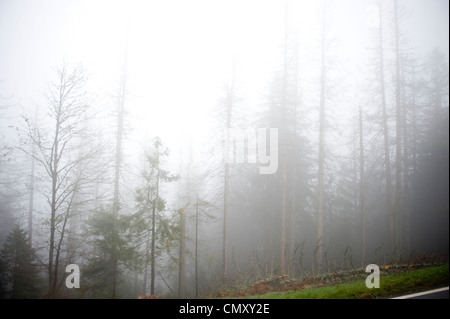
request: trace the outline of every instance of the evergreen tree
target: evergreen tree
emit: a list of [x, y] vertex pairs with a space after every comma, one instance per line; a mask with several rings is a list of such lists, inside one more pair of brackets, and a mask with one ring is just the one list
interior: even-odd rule
[[115, 287], [116, 283], [113, 280], [113, 275], [117, 275], [117, 285], [119, 286], [120, 282], [120, 278], [124, 269], [128, 269], [134, 266], [135, 251], [132, 244], [131, 217], [122, 215], [115, 217], [112, 211], [108, 210], [100, 210], [88, 219], [86, 233], [89, 239], [88, 240], [92, 248], [92, 252], [88, 258], [88, 262], [83, 272], [84, 283], [81, 285], [87, 289], [83, 292], [93, 298], [114, 298], [120, 296], [119, 287]]
[[39, 275], [37, 267], [34, 263], [35, 258], [35, 254], [25, 230], [21, 229], [17, 224], [10, 233], [7, 238], [0, 255], [0, 296], [14, 299], [37, 298], [39, 294]]
[[161, 184], [175, 181], [178, 177], [163, 169], [162, 164], [164, 158], [168, 156], [169, 152], [162, 142], [158, 137], [153, 140], [153, 146], [149, 154], [146, 154], [146, 168], [142, 174], [144, 180], [143, 185], [136, 190], [136, 197], [138, 212], [134, 215], [135, 219], [136, 227], [141, 230], [137, 232], [142, 236], [141, 244], [143, 249], [144, 285], [144, 294], [146, 294], [149, 265], [150, 267], [150, 294], [154, 296], [155, 282], [155, 265], [156, 259], [165, 250], [169, 250], [171, 241], [174, 240], [178, 231], [178, 226], [173, 218], [164, 213], [166, 210], [166, 201], [161, 197], [160, 192]]

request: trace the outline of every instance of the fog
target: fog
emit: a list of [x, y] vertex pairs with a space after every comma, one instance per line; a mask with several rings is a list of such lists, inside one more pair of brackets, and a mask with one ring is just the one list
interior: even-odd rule
[[[364, 267], [369, 264], [396, 264], [448, 260], [449, 191], [449, 79], [449, 4], [446, 0], [236, 1], [202, 1], [0, 0], [0, 248], [0, 298], [135, 298], [146, 295], [180, 298], [204, 297], [276, 276], [295, 278]], [[22, 263], [28, 275], [14, 288], [8, 266], [11, 243], [19, 241], [29, 246]], [[71, 290], [65, 283], [67, 265], [73, 264], [80, 268], [80, 288]]]

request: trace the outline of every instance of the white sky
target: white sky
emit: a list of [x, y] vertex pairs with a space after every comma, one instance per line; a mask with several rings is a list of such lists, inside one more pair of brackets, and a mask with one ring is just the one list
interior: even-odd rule
[[[256, 107], [259, 98], [263, 97], [273, 71], [280, 63], [279, 55], [283, 32], [284, 2], [279, 0], [236, 0], [220, 1], [214, 0], [162, 1], [60, 0], [0, 0], [0, 81], [0, 96], [12, 96], [12, 101], [20, 101], [21, 106], [32, 113], [34, 106], [33, 101], [43, 104], [42, 94], [53, 75], [51, 68], [59, 67], [64, 59], [70, 63], [81, 63], [91, 76], [91, 87], [99, 96], [114, 93], [117, 89], [128, 27], [128, 84], [129, 99], [126, 104], [134, 132], [130, 139], [139, 144], [144, 142], [137, 140], [160, 135], [170, 146], [186, 136], [187, 131], [203, 134], [202, 128], [208, 122], [211, 108], [216, 105], [221, 94], [222, 85], [229, 75], [234, 58], [241, 93], [249, 107]], [[347, 62], [346, 71], [355, 75], [365, 57], [363, 53], [368, 44], [366, 30], [373, 13], [370, 0], [340, 0], [331, 2], [335, 9], [334, 32], [340, 35], [342, 60]], [[410, 29], [414, 35], [413, 43], [426, 53], [434, 46], [438, 46], [448, 53], [448, 0], [407, 0], [413, 11]], [[295, 1], [289, 13], [300, 28], [305, 51], [314, 44], [318, 36], [314, 27], [316, 14], [313, 0]], [[112, 104], [101, 107], [116, 107]]]

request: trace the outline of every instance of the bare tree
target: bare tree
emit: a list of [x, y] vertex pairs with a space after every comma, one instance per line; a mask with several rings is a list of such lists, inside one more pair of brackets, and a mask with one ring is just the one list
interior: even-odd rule
[[402, 207], [402, 162], [403, 158], [402, 149], [402, 111], [402, 86], [401, 69], [400, 36], [399, 6], [397, 0], [394, 0], [394, 31], [395, 53], [395, 103], [396, 117], [395, 121], [396, 133], [396, 145], [395, 168], [395, 214], [399, 217]]
[[85, 125], [89, 99], [87, 93], [84, 89], [86, 79], [82, 67], [77, 67], [72, 70], [65, 63], [61, 68], [56, 70], [57, 80], [51, 84], [46, 94], [51, 124], [46, 128], [35, 128], [29, 119], [25, 117], [28, 138], [35, 147], [35, 153], [30, 152], [25, 148], [21, 149], [32, 156], [38, 165], [42, 167], [48, 179], [49, 187], [44, 192], [50, 211], [50, 217], [48, 221], [49, 232], [48, 251], [48, 297], [52, 298], [56, 294], [58, 279], [58, 269], [67, 223], [76, 204], [75, 199], [77, 193], [82, 185], [93, 180], [87, 176], [89, 162], [99, 150], [93, 144], [82, 152], [77, 151], [82, 144], [86, 145], [88, 138]]
[[231, 127], [232, 121], [233, 107], [234, 101], [235, 87], [234, 68], [232, 78], [229, 84], [227, 84], [226, 89], [225, 107], [226, 109], [226, 131], [225, 152], [226, 160], [224, 164], [223, 203], [223, 230], [222, 253], [222, 280], [224, 284], [227, 276], [227, 268], [228, 234], [228, 222], [230, 206], [230, 164], [228, 161], [231, 155], [230, 135], [229, 130]]
[[[122, 143], [124, 135], [125, 100], [126, 90], [126, 84], [127, 76], [126, 72], [127, 68], [127, 56], [126, 53], [120, 79], [119, 93], [117, 99], [117, 120], [116, 143], [115, 155], [114, 170], [114, 183], [113, 198], [112, 209], [114, 222], [118, 217], [120, 208], [120, 194], [119, 187], [123, 162], [122, 149]], [[118, 267], [118, 259], [113, 255], [113, 272], [112, 299], [116, 298]], [[116, 243], [112, 244], [116, 246]]]
[[386, 93], [386, 84], [384, 70], [385, 64], [384, 59], [385, 61], [383, 50], [383, 35], [382, 10], [381, 3], [379, 3], [379, 17], [378, 40], [378, 61], [379, 73], [378, 77], [379, 81], [379, 86], [381, 97], [382, 119], [382, 124], [384, 143], [384, 155], [385, 177], [388, 215], [389, 221], [390, 244], [392, 250], [395, 246], [395, 220], [392, 189], [391, 160], [389, 146], [390, 148], [389, 134], [387, 110]]
[[366, 238], [365, 205], [365, 172], [364, 149], [364, 138], [363, 125], [362, 110], [360, 105], [359, 107], [359, 148], [360, 156], [359, 160], [360, 176], [359, 194], [360, 214], [361, 241], [361, 261], [363, 266], [365, 264], [366, 256]]

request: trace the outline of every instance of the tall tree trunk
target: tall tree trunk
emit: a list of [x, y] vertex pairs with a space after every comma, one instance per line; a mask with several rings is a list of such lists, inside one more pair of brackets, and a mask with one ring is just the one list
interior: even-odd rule
[[[411, 142], [411, 138], [414, 134], [413, 132], [415, 123], [408, 124], [408, 117], [409, 113], [406, 97], [406, 87], [404, 63], [402, 66], [402, 110], [402, 127], [403, 149], [403, 224], [403, 234], [402, 239], [404, 252], [409, 254], [410, 248], [410, 198], [412, 189], [411, 180], [411, 167], [414, 161], [411, 157], [412, 155], [414, 159], [414, 148]], [[414, 89], [410, 94], [409, 104], [414, 110], [416, 97], [415, 94]], [[415, 83], [415, 71], [413, 67], [412, 74], [412, 83]]]
[[395, 247], [395, 220], [393, 202], [392, 190], [391, 171], [391, 167], [389, 147], [389, 134], [387, 114], [386, 96], [385, 89], [384, 68], [383, 45], [382, 18], [382, 13], [381, 6], [380, 4], [379, 13], [379, 51], [380, 73], [380, 83], [382, 115], [383, 136], [384, 140], [385, 169], [385, 170], [387, 205], [389, 224], [390, 248], [392, 251]]
[[[297, 159], [295, 158], [292, 165], [291, 192], [291, 209], [289, 215], [289, 266], [290, 276], [294, 275], [295, 267], [295, 249], [296, 227], [297, 218], [298, 214], [297, 210], [299, 209], [297, 205], [297, 183], [298, 175]], [[298, 139], [297, 132], [297, 118], [298, 96], [298, 64], [297, 41], [295, 41], [294, 54], [294, 68], [293, 91], [293, 103], [292, 107], [293, 115], [292, 114], [293, 122], [293, 137], [293, 152], [294, 156], [298, 154], [297, 143]]]
[[147, 295], [148, 277], [148, 270], [150, 262], [150, 252], [151, 240], [147, 240], [146, 242], [145, 253], [144, 269], [143, 288], [143, 295]]
[[[396, 65], [395, 76], [395, 87], [396, 121], [396, 150], [395, 167], [396, 175], [395, 188], [396, 186], [395, 195], [395, 213], [398, 219], [402, 214], [402, 210], [403, 206], [402, 199], [402, 163], [403, 159], [402, 154], [402, 100], [401, 96], [402, 92], [401, 66], [400, 47], [400, 39], [398, 1], [394, 0], [394, 15], [395, 49], [395, 61]], [[397, 234], [399, 229], [395, 230]], [[396, 238], [395, 240], [396, 244], [398, 242]]]
[[54, 287], [55, 274], [54, 265], [55, 236], [56, 226], [57, 199], [58, 167], [58, 163], [60, 158], [59, 149], [59, 144], [60, 124], [62, 108], [63, 88], [63, 83], [65, 75], [65, 71], [64, 69], [60, 76], [61, 83], [59, 91], [60, 95], [56, 113], [56, 118], [55, 133], [52, 148], [50, 167], [52, 181], [51, 196], [51, 217], [50, 222], [49, 263], [48, 268], [49, 278], [48, 294], [49, 298], [53, 298], [55, 294]]
[[416, 89], [415, 70], [413, 70], [413, 77], [412, 81], [413, 85], [413, 89], [411, 92], [411, 103], [410, 105], [411, 109], [410, 130], [411, 138], [409, 144], [407, 130], [406, 103], [404, 103], [404, 122], [403, 126], [404, 130], [403, 138], [404, 136], [405, 158], [404, 168], [405, 184], [405, 219], [406, 217], [405, 226], [405, 232], [406, 250], [409, 254], [410, 248], [410, 220], [411, 216], [410, 203], [411, 195], [413, 187], [413, 180], [410, 176], [417, 176], [417, 143], [418, 137], [416, 120]]
[[[281, 247], [280, 266], [281, 274], [286, 274], [286, 251], [287, 247], [286, 242], [287, 235], [286, 228], [287, 230], [286, 219], [286, 212], [287, 200], [286, 196], [287, 188], [286, 161], [286, 158], [287, 157], [283, 156], [282, 161], [282, 195], [281, 228]], [[285, 153], [285, 143], [282, 144], [284, 149], [283, 153]]]
[[317, 235], [316, 260], [316, 265], [319, 271], [322, 267], [323, 249], [323, 237], [324, 199], [324, 174], [325, 152], [325, 103], [326, 105], [325, 97], [326, 84], [325, 45], [325, 14], [323, 15], [322, 21], [321, 48], [321, 66], [320, 89], [320, 100], [319, 123], [319, 143], [318, 166], [318, 186], [317, 209]]
[[185, 288], [184, 284], [185, 280], [185, 223], [186, 215], [185, 210], [183, 207], [180, 211], [180, 240], [179, 245], [180, 243], [179, 262], [179, 284], [178, 297], [181, 299], [185, 298]]
[[[152, 228], [151, 232], [152, 236], [151, 241], [151, 283], [150, 294], [153, 295], [155, 294], [154, 290], [155, 286], [155, 254], [156, 232], [156, 209], [158, 204], [159, 194], [159, 188], [160, 170], [158, 166], [156, 185], [156, 191], [155, 198], [153, 203], [152, 212]], [[158, 147], [157, 145], [156, 153], [158, 157], [157, 161], [159, 162], [159, 154]]]
[[69, 214], [72, 208], [72, 201], [74, 197], [75, 193], [72, 193], [72, 198], [66, 211], [64, 215], [64, 219], [62, 229], [57, 248], [56, 247], [55, 266], [53, 283], [53, 287], [52, 289], [55, 294], [57, 290], [57, 288], [58, 273], [60, 254], [61, 254], [62, 245], [64, 238], [66, 227], [69, 216]]
[[281, 229], [280, 252], [280, 268], [281, 274], [286, 274], [286, 261], [287, 239], [287, 224], [286, 226], [287, 218], [287, 166], [286, 168], [287, 143], [286, 139], [287, 135], [286, 119], [287, 115], [287, 106], [288, 62], [288, 1], [285, 0], [284, 25], [284, 39], [283, 62], [283, 74], [281, 116], [281, 172], [282, 176], [281, 212]]
[[[119, 191], [122, 160], [122, 147], [123, 131], [126, 85], [127, 75], [126, 77], [127, 61], [127, 49], [125, 53], [124, 63], [122, 69], [119, 92], [118, 101], [117, 129], [116, 138], [115, 163], [114, 185], [113, 204], [112, 210], [113, 212], [113, 231], [116, 231], [116, 224], [120, 208], [120, 195]], [[116, 295], [118, 275], [118, 259], [116, 255], [117, 244], [113, 239], [113, 252], [112, 261], [113, 265], [112, 292], [112, 298], [115, 299]]]
[[[295, 33], [294, 50], [294, 67], [293, 90], [294, 88], [293, 97], [293, 137], [295, 142], [292, 144], [299, 147], [300, 147], [301, 143], [298, 143], [299, 138], [297, 134], [297, 117], [300, 100], [299, 97], [299, 62], [298, 51], [299, 47], [298, 40], [298, 30], [297, 28]], [[294, 262], [296, 230], [296, 225], [298, 213], [297, 211], [302, 206], [297, 206], [297, 180], [300, 178], [297, 176], [298, 172], [298, 164], [295, 159], [293, 166], [292, 191], [292, 210], [290, 220], [290, 249], [291, 267], [294, 271]], [[298, 151], [297, 147], [294, 150], [294, 154]]]
[[[32, 245], [33, 229], [33, 220], [34, 200], [34, 194], [35, 174], [35, 161], [34, 157], [32, 157], [30, 177], [30, 184], [29, 188], [30, 188], [29, 199], [29, 203], [28, 224], [28, 237], [30, 241], [31, 246]], [[34, 144], [32, 152], [34, 153]]]
[[409, 168], [410, 166], [409, 155], [407, 151], [408, 147], [407, 135], [406, 128], [407, 128], [406, 123], [406, 115], [403, 118], [403, 137], [404, 153], [403, 174], [404, 178], [403, 179], [403, 190], [404, 188], [403, 204], [404, 228], [403, 233], [404, 249], [407, 254], [410, 250], [410, 203], [411, 185]]
[[[30, 180], [29, 191], [29, 201], [28, 224], [28, 236], [30, 243], [31, 247], [32, 246], [33, 228], [33, 219], [34, 203], [34, 199], [35, 177], [35, 166], [36, 162], [35, 158], [36, 150], [36, 145], [34, 142], [32, 145], [31, 155], [32, 153], [31, 160]], [[37, 110], [36, 108], [35, 114], [35, 118], [34, 122], [36, 126], [37, 124]]]
[[229, 164], [225, 162], [224, 188], [224, 203], [223, 226], [223, 236], [222, 259], [222, 281], [224, 285], [226, 283], [227, 273], [228, 272], [227, 267], [227, 259], [228, 241], [227, 237], [228, 229], [229, 202]]
[[[272, 201], [270, 205], [270, 209], [268, 214], [264, 214], [264, 229], [265, 227], [264, 236], [264, 249], [265, 271], [265, 276], [267, 277], [273, 275], [273, 254], [274, 252], [272, 248], [272, 244], [274, 240], [274, 234], [273, 223], [275, 212], [278, 211], [278, 206], [276, 202]], [[267, 179], [267, 175], [265, 178]]]
[[233, 69], [231, 83], [227, 83], [226, 108], [226, 117], [225, 140], [225, 153], [224, 176], [224, 199], [223, 206], [224, 204], [223, 213], [223, 236], [222, 259], [222, 281], [224, 285], [227, 279], [228, 271], [227, 267], [228, 262], [227, 258], [228, 244], [228, 224], [229, 212], [230, 190], [230, 165], [232, 153], [231, 154], [232, 143], [230, 135], [230, 132], [232, 121], [234, 93], [235, 78], [234, 77], [234, 64]]
[[365, 183], [364, 164], [365, 166], [364, 159], [364, 147], [363, 136], [364, 138], [363, 130], [363, 126], [362, 113], [361, 106], [359, 106], [359, 138], [360, 160], [359, 164], [360, 168], [360, 185], [359, 189], [360, 205], [361, 239], [361, 260], [363, 266], [366, 262], [366, 251], [365, 216]]
[[[296, 175], [297, 171], [294, 166], [293, 171], [292, 185], [291, 204], [291, 208], [289, 216], [289, 276], [293, 276], [295, 272], [295, 248], [296, 226], [296, 221], [297, 205], [296, 198], [297, 200], [296, 187]], [[294, 165], [295, 167], [295, 162]]]
[[195, 298], [198, 298], [198, 221], [199, 201], [198, 194], [197, 192], [196, 205], [195, 225]]

